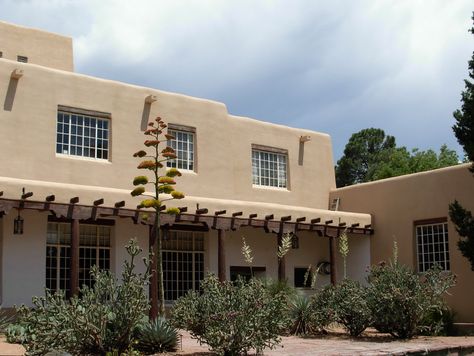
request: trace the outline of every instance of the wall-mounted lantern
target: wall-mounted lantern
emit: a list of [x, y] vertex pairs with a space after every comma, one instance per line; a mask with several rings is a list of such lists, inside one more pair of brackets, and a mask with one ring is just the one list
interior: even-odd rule
[[14, 220], [14, 232], [12, 232], [16, 235], [22, 235], [24, 231], [24, 220], [21, 216], [20, 213], [20, 209], [18, 209], [18, 215]]
[[299, 237], [295, 234], [293, 234], [292, 237], [292, 244], [291, 248], [294, 249], [299, 249]]

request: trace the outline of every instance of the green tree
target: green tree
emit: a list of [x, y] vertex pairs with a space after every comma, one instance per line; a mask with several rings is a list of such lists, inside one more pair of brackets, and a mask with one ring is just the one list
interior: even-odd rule
[[368, 128], [355, 133], [350, 137], [349, 141], [345, 147], [343, 157], [337, 162], [336, 171], [336, 182], [338, 187], [369, 181], [373, 171], [380, 160], [389, 151], [395, 148], [396, 145], [394, 136], [385, 135], [384, 130], [373, 128]]
[[[462, 104], [461, 109], [456, 110], [453, 115], [456, 121], [453, 130], [458, 141], [463, 148], [468, 159], [473, 162], [470, 171], [474, 173], [474, 82], [474, 51], [472, 57], [468, 62], [469, 74], [470, 79], [465, 79], [465, 89], [461, 95], [461, 100]], [[471, 212], [462, 207], [457, 200], [449, 206], [449, 211], [450, 217], [456, 227], [456, 229], [461, 238], [458, 242], [458, 247], [464, 257], [470, 261], [472, 270], [474, 271], [474, 221]], [[474, 25], [469, 31], [474, 35]], [[472, 18], [474, 24], [474, 11]]]
[[[150, 247], [150, 253], [152, 254], [151, 267], [151, 300], [150, 317], [155, 320], [159, 314], [164, 316], [165, 310], [162, 258], [162, 243], [160, 229], [160, 216], [162, 208], [162, 203], [169, 200], [180, 199], [184, 198], [184, 194], [174, 189], [175, 182], [174, 177], [182, 175], [176, 168], [170, 168], [162, 175], [163, 171], [162, 169], [168, 160], [175, 159], [176, 155], [174, 149], [168, 146], [160, 151], [160, 144], [175, 138], [173, 136], [163, 132], [167, 126], [160, 117], [156, 117], [155, 122], [149, 122], [147, 130], [143, 134], [152, 137], [144, 141], [144, 146], [150, 149], [151, 153], [143, 150], [134, 153], [133, 157], [146, 158], [136, 167], [139, 169], [145, 169], [151, 171], [152, 181], [146, 176], [138, 176], [134, 178], [133, 185], [137, 186], [131, 193], [132, 196], [142, 196], [147, 198], [140, 203], [140, 207], [147, 208], [151, 208], [155, 210]], [[165, 213], [172, 214], [180, 214], [179, 208], [168, 208]], [[145, 186], [148, 184], [152, 185], [153, 193], [145, 193]], [[159, 198], [165, 193], [165, 199]]]
[[411, 153], [404, 147], [398, 147], [386, 153], [384, 159], [380, 160], [379, 164], [375, 167], [370, 180], [376, 180], [424, 171], [441, 168], [458, 164], [459, 158], [456, 151], [448, 149], [447, 145], [442, 145], [438, 154], [432, 149], [422, 151], [416, 148], [411, 151]]

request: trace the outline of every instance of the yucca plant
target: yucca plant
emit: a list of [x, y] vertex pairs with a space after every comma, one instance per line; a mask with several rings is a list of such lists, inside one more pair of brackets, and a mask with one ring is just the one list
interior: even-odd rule
[[313, 312], [311, 307], [311, 303], [310, 299], [305, 296], [299, 295], [293, 298], [290, 304], [290, 315], [292, 322], [290, 333], [294, 335], [305, 335], [313, 333], [315, 330], [313, 323]]
[[148, 354], [176, 351], [178, 343], [178, 331], [164, 318], [160, 317], [156, 319], [147, 322], [138, 328], [136, 349]]

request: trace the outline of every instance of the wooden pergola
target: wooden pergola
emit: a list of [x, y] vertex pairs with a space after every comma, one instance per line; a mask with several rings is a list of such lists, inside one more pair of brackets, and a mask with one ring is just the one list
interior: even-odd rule
[[[209, 230], [213, 229], [218, 231], [218, 276], [221, 281], [226, 280], [226, 261], [225, 234], [229, 231], [234, 231], [244, 227], [262, 228], [266, 232], [275, 233], [280, 246], [284, 233], [296, 233], [300, 231], [314, 232], [316, 236], [329, 238], [330, 269], [331, 283], [336, 284], [336, 274], [335, 257], [336, 249], [335, 242], [343, 230], [356, 235], [371, 235], [375, 232], [370, 225], [361, 226], [357, 223], [348, 225], [344, 222], [329, 220], [322, 221], [320, 217], [307, 218], [303, 216], [299, 217], [285, 216], [275, 219], [273, 213], [260, 218], [256, 213], [245, 216], [242, 211], [230, 212], [223, 210], [211, 212], [206, 208], [199, 208], [189, 212], [188, 207], [180, 207], [181, 214], [175, 215], [162, 213], [160, 219], [160, 227], [165, 232], [169, 229]], [[118, 217], [123, 218], [131, 218], [134, 224], [143, 224], [151, 226], [154, 220], [154, 211], [137, 207], [133, 209], [125, 207], [125, 201], [119, 201], [110, 206], [104, 206], [104, 199], [96, 199], [91, 206], [79, 204], [79, 197], [71, 197], [68, 203], [58, 203], [54, 195], [46, 196], [43, 201], [31, 200], [32, 192], [23, 193], [19, 199], [9, 199], [2, 197], [4, 192], [0, 191], [0, 218], [9, 213], [12, 209], [27, 210], [48, 211], [58, 218], [66, 219], [71, 222], [71, 247], [70, 272], [71, 294], [77, 294], [79, 289], [79, 222], [90, 222], [102, 218]], [[285, 258], [278, 260], [278, 280], [285, 280]], [[156, 272], [150, 283], [150, 296], [157, 295], [151, 289], [157, 287]], [[151, 249], [157, 241], [153, 240], [150, 227], [149, 243]], [[163, 205], [162, 210], [167, 208]]]

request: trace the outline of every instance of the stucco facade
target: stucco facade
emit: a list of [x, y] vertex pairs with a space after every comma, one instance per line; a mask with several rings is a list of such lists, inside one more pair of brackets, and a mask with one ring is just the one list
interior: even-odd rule
[[[143, 133], [148, 121], [158, 116], [178, 128], [192, 129], [194, 161], [192, 169], [183, 170], [183, 176], [178, 179], [178, 189], [186, 193], [186, 198], [175, 205], [188, 208], [188, 214], [206, 207], [209, 217], [215, 212], [225, 210], [222, 218], [257, 216], [261, 224], [266, 216], [274, 224], [292, 228], [298, 234], [299, 248], [291, 250], [286, 258], [284, 273], [289, 282], [293, 282], [295, 269], [330, 260], [329, 239], [320, 232], [358, 224], [360, 230], [371, 225], [371, 215], [328, 210], [329, 193], [335, 186], [331, 140], [328, 135], [312, 131], [277, 125], [249, 118], [230, 115], [223, 103], [82, 75], [72, 71], [72, 42], [70, 38], [0, 23], [0, 50], [4, 54], [0, 61], [0, 97], [5, 99], [0, 115], [0, 202], [4, 208], [0, 209], [1, 267], [1, 298], [3, 307], [24, 303], [29, 304], [32, 295], [41, 295], [49, 283], [56, 288], [60, 281], [68, 278], [69, 242], [51, 242], [71, 217], [49, 207], [48, 199], [54, 199], [53, 204], [73, 205], [71, 198], [76, 197], [85, 210], [93, 210], [94, 202], [102, 197], [104, 206], [113, 207], [117, 201], [125, 209], [135, 209], [140, 199], [130, 197], [133, 177], [139, 174], [136, 158], [131, 155], [143, 146]], [[264, 276], [274, 278], [278, 277], [277, 234], [260, 224], [260, 228], [247, 227], [228, 229], [223, 240], [226, 244], [224, 270], [226, 277], [231, 278], [231, 268], [246, 266], [240, 253], [243, 235], [255, 253], [255, 265], [264, 268]], [[60, 113], [65, 110], [72, 116], [78, 112], [107, 122], [108, 157], [99, 159], [74, 155], [68, 150], [59, 149]], [[110, 231], [110, 245], [95, 251], [81, 244], [80, 273], [88, 269], [81, 265], [92, 259], [86, 253], [108, 253], [107, 262], [112, 271], [119, 275], [125, 254], [123, 247], [130, 237], [137, 237], [142, 248], [148, 249], [149, 230], [146, 226], [112, 213], [99, 216], [113, 225]], [[284, 157], [283, 169], [285, 176], [283, 186], [277, 187], [255, 184], [252, 159], [255, 148]], [[218, 231], [200, 224], [203, 242], [199, 251], [183, 252], [170, 251], [168, 255], [179, 258], [187, 252], [192, 260], [204, 258], [199, 271], [217, 273], [219, 268]], [[351, 277], [364, 280], [370, 260], [370, 234], [354, 236], [354, 253], [349, 259]], [[24, 234], [13, 234], [13, 226], [18, 213], [24, 220]], [[28, 63], [17, 62], [16, 54], [28, 57]], [[34, 195], [20, 200], [23, 188]], [[306, 221], [306, 230], [297, 229], [299, 222]], [[92, 222], [90, 214], [87, 220], [81, 220], [81, 226]], [[329, 276], [321, 276], [321, 283], [329, 283]], [[177, 273], [175, 265], [169, 270]], [[340, 264], [336, 255], [333, 262]]]
[[399, 262], [418, 270], [417, 257], [417, 244], [415, 226], [436, 221], [446, 222], [448, 227], [449, 253], [450, 271], [457, 275], [457, 283], [446, 299], [455, 312], [455, 321], [460, 322], [474, 322], [474, 306], [471, 302], [474, 298], [474, 286], [473, 282], [474, 274], [470, 267], [469, 261], [463, 257], [457, 247], [459, 236], [449, 218], [448, 207], [456, 198], [466, 209], [474, 211], [474, 177], [469, 171], [470, 164], [463, 164], [457, 166], [365, 183], [337, 189], [331, 191], [331, 198], [340, 198], [340, 208], [346, 211], [356, 211], [371, 214], [373, 218], [374, 234], [371, 239], [370, 246], [371, 264], [375, 264], [381, 261], [388, 261], [392, 259], [393, 242], [397, 241]]

